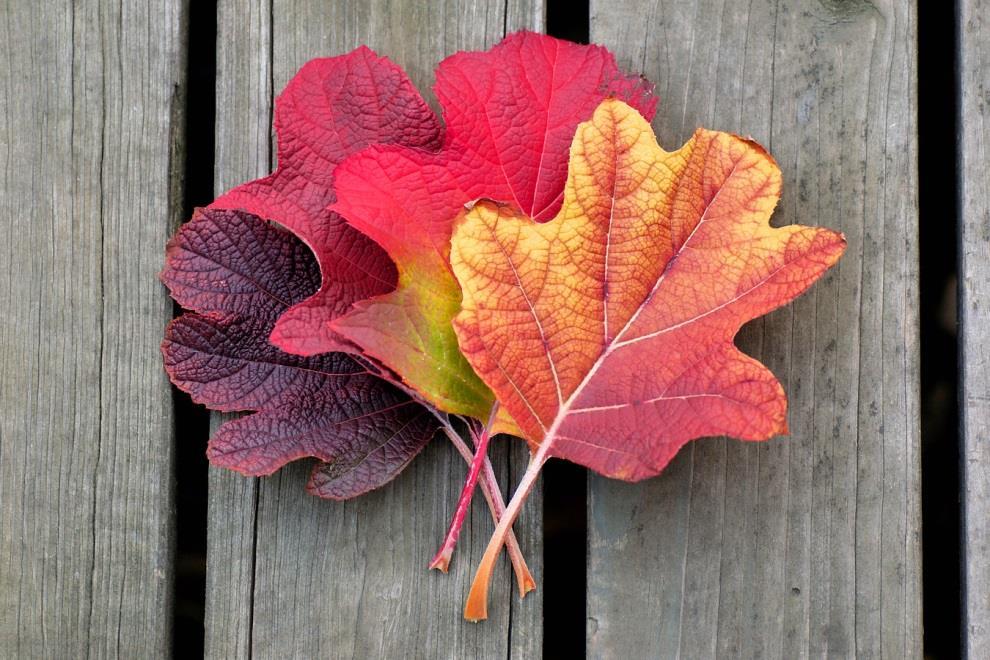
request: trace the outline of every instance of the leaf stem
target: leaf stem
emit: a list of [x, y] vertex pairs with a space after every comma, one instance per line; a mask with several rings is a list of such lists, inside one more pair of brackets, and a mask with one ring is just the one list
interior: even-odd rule
[[536, 454], [532, 455], [528, 466], [512, 498], [500, 519], [476, 572], [464, 610], [464, 618], [469, 621], [476, 622], [487, 618], [487, 603], [489, 589], [495, 562], [508, 535], [512, 533], [511, 528], [531, 490], [535, 484], [541, 469], [549, 457], [548, 452], [552, 443], [545, 440], [540, 446]]
[[[370, 373], [384, 379], [405, 392], [413, 399], [429, 410], [440, 423], [445, 434], [473, 470], [476, 458], [453, 427], [447, 414], [438, 410], [381, 365], [363, 355], [353, 355], [353, 359]], [[498, 524], [505, 511], [505, 505], [497, 479], [486, 451], [487, 438], [485, 444], [477, 454], [483, 457], [481, 472], [481, 487], [495, 523]], [[510, 528], [505, 537], [505, 543], [516, 576], [517, 584], [521, 598], [537, 586], [529, 570], [515, 535]], [[446, 573], [453, 552], [460, 526], [449, 546], [446, 539], [443, 547], [429, 566]], [[487, 436], [497, 412], [498, 402], [495, 402], [485, 434]], [[481, 445], [480, 441], [476, 443], [476, 447]], [[478, 475], [474, 475], [477, 483]]]
[[[496, 526], [506, 510], [501, 491], [490, 460], [485, 456], [482, 465], [480, 478], [482, 492], [487, 502]], [[510, 530], [505, 539], [505, 544], [512, 563], [520, 595], [522, 598], [527, 592], [535, 589], [535, 581], [529, 570], [514, 533]], [[437, 414], [445, 434], [459, 452], [469, 464], [473, 463], [474, 458], [469, 448], [447, 419], [441, 414]], [[446, 572], [447, 565], [435, 565], [431, 563], [430, 567]], [[450, 547], [451, 555], [454, 547]], [[448, 564], [450, 555], [447, 555]]]
[[468, 511], [483, 464], [486, 458], [492, 422], [498, 409], [498, 401], [493, 405], [488, 423], [479, 433], [474, 430], [473, 425], [469, 425], [470, 432], [475, 444], [475, 451], [466, 480], [460, 495], [443, 543], [431, 562], [430, 567], [446, 572], [453, 550], [456, 545], [462, 525]]

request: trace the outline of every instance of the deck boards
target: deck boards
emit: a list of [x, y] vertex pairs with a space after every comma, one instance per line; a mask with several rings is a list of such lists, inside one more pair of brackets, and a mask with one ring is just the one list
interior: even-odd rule
[[[467, 468], [446, 441], [438, 439], [393, 484], [346, 504], [321, 501], [303, 492], [308, 466], [296, 465], [260, 482], [214, 471], [210, 479], [207, 648], [209, 657], [398, 657], [409, 654], [431, 657], [539, 657], [542, 644], [542, 592], [538, 590], [521, 603], [512, 590], [510, 570], [504, 561], [496, 576], [491, 620], [481, 627], [463, 623], [461, 610], [474, 568], [494, 527], [481, 498], [477, 498], [447, 576], [426, 570], [426, 564], [442, 538]], [[277, 0], [273, 3], [220, 3], [218, 43], [217, 192], [269, 171], [271, 154], [268, 130], [272, 90], [279, 91], [299, 66], [312, 57], [340, 54], [364, 43], [403, 66], [421, 90], [430, 88], [435, 63], [459, 49], [483, 49], [499, 41], [507, 29], [542, 28], [542, 6], [529, 0], [509, 2], [411, 3], [396, 6], [384, 0], [358, 3], [292, 2]], [[529, 564], [539, 582], [541, 571], [541, 498], [536, 493], [517, 531]], [[492, 453], [502, 483], [519, 480], [527, 450], [520, 444], [495, 448]]]
[[185, 40], [184, 1], [164, 0], [145, 7], [144, 3], [11, 2], [0, 6], [0, 222], [0, 304], [4, 315], [0, 334], [0, 658], [166, 657], [170, 648], [173, 574], [173, 417], [171, 396], [158, 348], [173, 306], [157, 278], [164, 242], [177, 225], [180, 214]]
[[970, 658], [990, 657], [990, 498], [990, 350], [986, 347], [990, 332], [990, 186], [987, 177], [990, 124], [986, 105], [990, 88], [990, 25], [987, 14], [989, 6], [980, 0], [963, 0], [960, 4], [960, 78], [961, 86], [960, 143], [961, 223], [959, 272], [960, 370], [960, 395], [964, 493], [964, 597], [963, 601], [965, 625], [963, 638]]
[[[790, 437], [756, 445], [711, 438], [688, 446], [664, 475], [637, 486], [589, 477], [587, 643], [588, 657], [919, 657], [921, 653], [915, 9], [911, 0], [692, 0], [591, 0], [591, 38], [658, 83], [661, 104], [654, 124], [663, 147], [678, 147], [698, 125], [751, 135], [769, 148], [785, 173], [785, 192], [775, 220], [840, 228], [851, 244], [841, 264], [796, 303], [744, 328], [740, 344], [779, 375], [790, 397]], [[181, 214], [187, 0], [144, 3], [52, 1], [0, 3], [0, 306], [0, 657], [167, 657], [170, 649], [174, 568], [173, 401], [157, 348], [173, 308], [156, 275]], [[455, 503], [466, 466], [448, 444], [438, 439], [398, 480], [351, 503], [330, 503], [304, 494], [307, 465], [294, 465], [265, 480], [210, 471], [205, 655], [212, 658], [285, 657], [541, 657], [544, 590], [518, 601], [505, 559], [497, 571], [488, 623], [463, 623], [460, 610], [493, 523], [478, 497], [447, 577], [425, 570]], [[367, 44], [404, 66], [428, 98], [434, 64], [456, 50], [486, 48], [519, 27], [543, 29], [543, 0], [417, 2], [288, 0], [218, 0], [215, 191], [268, 173], [274, 164], [271, 99], [305, 60]], [[964, 442], [966, 637], [971, 658], [990, 656], [990, 358], [984, 345], [990, 332], [990, 186], [986, 182], [990, 45], [984, 0], [961, 0], [961, 399]], [[543, 575], [542, 496], [536, 490], [515, 528], [538, 583]], [[519, 481], [528, 452], [518, 442], [492, 448], [496, 469], [507, 489]]]
[[782, 381], [790, 399], [790, 437], [755, 445], [711, 438], [685, 448], [664, 475], [644, 484], [630, 485], [590, 478], [588, 657], [653, 657], [921, 657], [920, 460], [918, 423], [917, 230], [914, 8], [907, 0], [880, 2], [776, 2], [592, 0], [591, 37], [657, 82], [661, 102], [655, 125], [661, 145], [675, 149], [700, 125], [750, 135], [768, 147], [783, 169], [785, 189], [775, 222], [821, 225], [844, 230], [850, 246], [841, 263], [803, 298], [742, 330], [740, 346], [766, 363]]

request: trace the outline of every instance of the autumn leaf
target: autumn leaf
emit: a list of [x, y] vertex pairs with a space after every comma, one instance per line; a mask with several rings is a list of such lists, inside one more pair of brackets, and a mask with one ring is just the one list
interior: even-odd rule
[[242, 185], [217, 198], [209, 208], [245, 210], [261, 218], [280, 222], [314, 250], [323, 276], [319, 291], [288, 309], [273, 329], [271, 341], [289, 353], [308, 355], [349, 348], [329, 329], [328, 322], [349, 309], [353, 302], [393, 290], [397, 274], [389, 257], [374, 243], [346, 224], [339, 215], [326, 209], [336, 198], [333, 186], [335, 167], [347, 156], [372, 144], [395, 144], [414, 149], [436, 149], [440, 142], [440, 123], [399, 67], [363, 46], [343, 56], [310, 60], [291, 80], [275, 102], [274, 125], [278, 140], [278, 167], [271, 175]]
[[658, 474], [687, 441], [704, 435], [727, 435], [746, 440], [762, 440], [786, 431], [786, 399], [781, 385], [765, 366], [737, 350], [732, 340], [743, 323], [783, 305], [802, 293], [841, 257], [846, 242], [841, 234], [825, 229], [796, 226], [773, 228], [767, 223], [780, 195], [781, 177], [776, 163], [758, 144], [732, 135], [700, 129], [680, 150], [669, 153], [659, 147], [647, 121], [625, 102], [609, 99], [600, 104], [591, 121], [580, 125], [573, 140], [563, 206], [553, 220], [542, 224], [508, 206], [482, 201], [463, 217], [453, 234], [451, 262], [463, 292], [463, 308], [454, 325], [465, 357], [521, 427], [535, 451], [530, 464], [482, 559], [464, 612], [467, 619], [486, 618], [488, 585], [503, 535], [511, 525], [547, 458], [565, 458], [611, 477], [634, 481]]
[[270, 474], [289, 461], [311, 456], [324, 462], [317, 465], [307, 488], [316, 495], [338, 500], [353, 497], [391, 481], [439, 430], [436, 418], [406, 394], [370, 372], [350, 354], [333, 353], [304, 357], [284, 353], [267, 341], [275, 321], [289, 306], [309, 297], [319, 285], [319, 270], [309, 249], [291, 235], [247, 213], [212, 209], [197, 213], [169, 243], [167, 265], [161, 277], [181, 305], [197, 311], [182, 315], [168, 326], [162, 348], [166, 369], [173, 383], [199, 403], [220, 411], [251, 410], [260, 412], [225, 423], [211, 438], [207, 453], [213, 464], [253, 476]]
[[[510, 203], [538, 221], [551, 218], [560, 206], [567, 166], [567, 150], [577, 123], [590, 117], [597, 104], [609, 94], [624, 99], [651, 117], [657, 103], [650, 84], [640, 78], [621, 75], [610, 52], [598, 46], [583, 46], [524, 31], [508, 37], [488, 52], [457, 53], [440, 63], [435, 90], [448, 124], [441, 148], [433, 152], [402, 146], [374, 146], [342, 162], [335, 172], [339, 200], [332, 208], [388, 252], [398, 267], [398, 286], [393, 292], [354, 304], [354, 310], [331, 323], [333, 330], [362, 348], [364, 352], [399, 374], [406, 383], [443, 410], [485, 421], [495, 400], [489, 388], [479, 379], [460, 352], [450, 323], [460, 306], [460, 292], [449, 266], [449, 245], [452, 223], [466, 203], [484, 197]], [[503, 417], [494, 430], [517, 430], [511, 420]]]

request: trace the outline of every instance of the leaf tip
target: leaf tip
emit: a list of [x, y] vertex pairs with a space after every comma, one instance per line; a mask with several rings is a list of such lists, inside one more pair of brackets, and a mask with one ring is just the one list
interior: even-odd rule
[[848, 246], [848, 241], [846, 236], [844, 232], [839, 231], [835, 232], [837, 239], [838, 251], [840, 256], [842, 255]]

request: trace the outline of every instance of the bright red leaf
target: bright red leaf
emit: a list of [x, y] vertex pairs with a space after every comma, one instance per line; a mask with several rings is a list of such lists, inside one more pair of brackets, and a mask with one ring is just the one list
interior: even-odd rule
[[211, 203], [211, 208], [244, 210], [287, 227], [314, 250], [322, 273], [322, 285], [316, 294], [290, 308], [277, 323], [270, 339], [286, 352], [308, 355], [346, 348], [327, 326], [330, 320], [348, 310], [353, 302], [393, 290], [397, 276], [391, 260], [379, 247], [343, 222], [339, 215], [326, 209], [335, 199], [333, 184], [335, 167], [349, 155], [371, 144], [395, 144], [416, 149], [435, 149], [439, 145], [440, 127], [437, 119], [400, 68], [363, 46], [343, 56], [311, 60], [298, 71], [276, 101], [274, 123], [278, 141], [278, 168], [269, 176], [237, 187]]
[[549, 219], [559, 210], [567, 169], [568, 146], [578, 122], [589, 118], [601, 99], [612, 96], [625, 100], [649, 117], [657, 104], [650, 84], [641, 78], [622, 75], [606, 48], [580, 45], [525, 31], [508, 37], [489, 51], [457, 53], [442, 62], [437, 71], [435, 92], [442, 106], [447, 126], [442, 147], [436, 153], [403, 146], [375, 146], [345, 160], [335, 172], [339, 199], [333, 208], [387, 251], [399, 269], [398, 287], [394, 292], [361, 302], [331, 325], [335, 330], [399, 374], [405, 382], [443, 410], [486, 420], [494, 399], [488, 387], [480, 381], [459, 351], [450, 323], [460, 306], [460, 290], [449, 269], [449, 246], [452, 223], [465, 204], [482, 197], [507, 202], [539, 221]]

